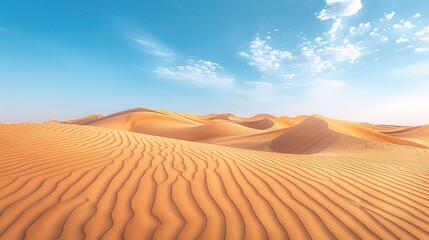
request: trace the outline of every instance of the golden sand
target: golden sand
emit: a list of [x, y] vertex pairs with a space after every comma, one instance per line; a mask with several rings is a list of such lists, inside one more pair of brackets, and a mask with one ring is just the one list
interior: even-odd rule
[[[0, 124], [0, 239], [244, 239], [429, 239], [429, 151], [427, 147], [427, 127], [417, 128], [370, 125], [336, 121], [314, 116], [304, 118], [289, 126], [278, 118], [257, 117], [249, 119], [227, 116], [199, 116], [138, 110], [107, 117], [93, 117], [81, 122], [93, 126], [59, 123], [31, 124]], [[217, 144], [236, 145], [241, 148], [225, 147]], [[148, 135], [147, 131], [165, 137]], [[306, 154], [291, 154], [278, 152], [293, 152]], [[260, 147], [263, 151], [248, 150]], [[186, 141], [166, 137], [173, 137], [193, 141]]]

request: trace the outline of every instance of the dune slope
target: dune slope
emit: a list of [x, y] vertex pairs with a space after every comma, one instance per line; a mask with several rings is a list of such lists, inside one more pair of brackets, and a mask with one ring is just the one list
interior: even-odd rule
[[386, 144], [389, 150], [369, 149], [358, 153], [345, 151], [334, 155], [293, 155], [253, 151], [178, 140], [98, 127], [52, 123], [48, 124], [0, 124], [0, 239], [7, 239], [197, 239], [380, 239], [429, 239], [429, 152], [425, 149]]
[[351, 145], [363, 147], [369, 145], [375, 145], [375, 144], [364, 140], [348, 136], [334, 131], [329, 128], [327, 122], [314, 116], [313, 115], [295, 126], [288, 129], [281, 135], [272, 140], [270, 144], [270, 149], [276, 152], [299, 154], [312, 154], [324, 151], [336, 151]]
[[313, 154], [321, 152], [330, 152], [345, 149], [361, 149], [382, 147], [383, 145], [377, 143], [390, 143], [429, 149], [429, 126], [413, 127], [403, 126], [375, 125], [332, 119], [318, 115], [306, 116], [299, 116], [292, 118], [282, 116], [277, 118], [267, 114], [259, 114], [251, 118], [239, 117], [228, 113], [224, 114], [211, 114], [204, 116], [199, 116], [186, 113], [178, 113], [162, 110], [152, 110], [144, 108], [137, 108], [106, 116], [93, 115], [81, 119], [65, 121], [65, 123], [103, 127], [178, 139], [254, 150], [298, 154]]

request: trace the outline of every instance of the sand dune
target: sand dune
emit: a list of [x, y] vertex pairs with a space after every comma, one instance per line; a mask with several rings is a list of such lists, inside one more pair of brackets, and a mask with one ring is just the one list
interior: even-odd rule
[[273, 151], [269, 146], [272, 140], [284, 133], [288, 129], [278, 129], [280, 130], [268, 131], [264, 131], [260, 133], [256, 134], [241, 135], [237, 136], [232, 136], [220, 138], [209, 139], [206, 143], [216, 144], [219, 145], [239, 148], [255, 150], [264, 151]]
[[426, 126], [412, 127], [398, 130], [383, 132], [386, 134], [394, 137], [398, 137], [403, 139], [407, 139], [411, 141], [415, 142], [421, 145], [429, 146], [429, 125], [424, 125]]
[[179, 139], [193, 141], [198, 141], [203, 142], [213, 138], [251, 134], [258, 133], [259, 129], [246, 127], [230, 122], [220, 122], [216, 121], [205, 124], [192, 118], [168, 112], [140, 110], [142, 109], [136, 109], [134, 110], [125, 112], [100, 118], [86, 125], [102, 127], [148, 134]]
[[[347, 121], [330, 119], [320, 116], [316, 116], [328, 122], [330, 128], [335, 131], [341, 133], [351, 136], [363, 139], [381, 142], [386, 142], [404, 145], [420, 147], [429, 147], [429, 145], [422, 144], [417, 142], [410, 139], [404, 138], [398, 135], [394, 136], [385, 133], [386, 129], [383, 127], [367, 124], [356, 123]], [[404, 127], [398, 127], [400, 126], [392, 127], [388, 128], [398, 130], [398, 128], [403, 131]]]
[[251, 118], [244, 118], [229, 114], [211, 114], [204, 116], [177, 113], [166, 111], [158, 111], [142, 108], [138, 108], [103, 117], [89, 118], [93, 121], [83, 120], [72, 120], [66, 122], [85, 125], [104, 127], [184, 140], [215, 144], [254, 150], [301, 154], [312, 154], [320, 152], [330, 152], [345, 148], [353, 149], [379, 148], [383, 146], [378, 143], [390, 143], [423, 148], [429, 148], [429, 131], [427, 126], [413, 128], [406, 126], [373, 125], [364, 123], [358, 123], [327, 118], [319, 115], [307, 116], [299, 116], [292, 118], [283, 116], [277, 118], [268, 114], [258, 114]]
[[353, 146], [364, 147], [373, 146], [376, 144], [364, 140], [348, 136], [344, 134], [336, 132], [330, 129], [327, 122], [317, 117], [311, 116], [297, 125], [292, 127], [276, 138], [270, 143], [270, 149], [276, 152], [299, 154], [312, 154], [324, 151], [337, 151], [343, 148]]
[[275, 119], [276, 117], [270, 114], [258, 114], [254, 116], [253, 115], [252, 119], [263, 118], [270, 118]]
[[263, 119], [253, 121], [239, 122], [237, 124], [251, 128], [258, 129], [262, 130], [271, 129], [274, 127], [275, 127], [275, 123], [271, 120], [267, 118], [263, 118]]
[[202, 117], [200, 118], [211, 120], [226, 120], [228, 121], [233, 119], [234, 117], [235, 116], [229, 113], [224, 113], [226, 114], [210, 114]]
[[96, 121], [102, 118], [103, 118], [103, 116], [95, 114], [93, 115], [91, 115], [84, 117], [78, 119], [65, 121], [64, 123], [69, 123], [73, 124], [86, 125]]
[[[56, 123], [43, 124], [0, 124], [0, 239], [7, 239], [226, 239], [429, 239], [429, 151], [422, 148], [385, 143], [379, 143], [384, 148], [369, 148], [358, 152], [343, 150], [330, 154], [296, 155], [247, 150], [173, 139], [105, 128]], [[312, 117], [287, 133], [281, 130], [277, 138], [303, 131], [303, 126], [318, 130], [328, 139], [340, 137], [328, 129], [325, 121]]]

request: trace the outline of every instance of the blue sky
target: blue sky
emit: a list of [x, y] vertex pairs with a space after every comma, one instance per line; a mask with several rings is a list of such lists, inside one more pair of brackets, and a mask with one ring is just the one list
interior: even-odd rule
[[259, 113], [292, 116], [317, 113], [328, 117], [375, 123], [419, 125], [429, 123], [429, 4], [422, 0], [399, 1], [361, 0], [335, 0], [211, 1], [172, 0], [164, 1], [40, 1], [16, 0], [2, 2], [0, 9], [0, 121], [43, 121], [52, 119], [65, 120], [95, 113], [107, 114], [135, 107], [143, 107], [198, 114], [229, 112], [246, 117]]

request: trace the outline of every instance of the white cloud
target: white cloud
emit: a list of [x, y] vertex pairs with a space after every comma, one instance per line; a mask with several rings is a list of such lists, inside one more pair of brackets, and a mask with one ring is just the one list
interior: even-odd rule
[[393, 10], [391, 13], [385, 15], [385, 17], [387, 20], [391, 20], [395, 15], [396, 14]]
[[380, 39], [382, 42], [386, 42], [390, 39], [389, 38], [385, 36], [381, 36]]
[[325, 0], [326, 4], [325, 8], [320, 11], [317, 16], [318, 18], [322, 20], [326, 20], [332, 18], [342, 17], [349, 16], [356, 14], [362, 7], [362, 3], [361, 0]]
[[374, 28], [373, 31], [370, 32], [369, 35], [374, 36], [380, 36], [379, 32], [378, 34], [379, 29], [378, 28]]
[[280, 75], [281, 77], [288, 80], [293, 79], [296, 75], [292, 73], [284, 73]]
[[422, 31], [416, 32], [415, 35], [418, 36], [428, 35], [429, 33], [429, 26], [425, 26], [427, 27], [424, 27]]
[[382, 20], [386, 19], [384, 20], [390, 20], [397, 14], [393, 11], [389, 13], [387, 13], [385, 14], [385, 18]]
[[307, 72], [314, 73], [320, 72], [324, 70], [328, 70], [332, 71], [337, 69], [339, 64], [344, 62], [353, 63], [362, 55], [361, 48], [357, 46], [348, 42], [342, 45], [315, 47], [317, 46], [305, 47], [307, 46], [301, 48], [301, 61], [298, 65]]
[[379, 29], [378, 28], [374, 28], [369, 34], [371, 36], [378, 37], [382, 42], [386, 42], [390, 39], [386, 36], [382, 35], [379, 33]]
[[355, 45], [348, 43], [348, 44], [337, 46], [330, 46], [320, 49], [318, 49], [318, 52], [323, 56], [331, 61], [336, 62], [340, 62], [338, 63], [345, 62], [354, 63], [356, 59], [360, 57], [361, 55], [361, 49]]
[[421, 53], [425, 52], [429, 50], [428, 48], [415, 48], [414, 51], [416, 53]]
[[365, 23], [361, 23], [359, 24], [359, 28], [366, 29], [368, 29], [371, 25], [371, 23], [369, 22]]
[[201, 60], [195, 61], [189, 60], [186, 65], [182, 66], [168, 67], [157, 67], [154, 71], [154, 73], [161, 77], [165, 78], [178, 80], [187, 81], [197, 84], [209, 84], [207, 85], [226, 87], [233, 85], [234, 82], [234, 78], [227, 76], [220, 76], [219, 70], [224, 69], [218, 64], [213, 62]]
[[369, 22], [365, 23], [361, 23], [356, 27], [354, 26], [350, 27], [349, 32], [352, 35], [361, 35], [368, 31], [371, 26], [371, 23]]
[[263, 81], [249, 81], [244, 83], [253, 87], [261, 89], [264, 88], [270, 88], [272, 87], [272, 83], [267, 82]]
[[257, 36], [250, 44], [250, 52], [248, 53], [244, 52], [240, 52], [239, 55], [250, 59], [249, 65], [257, 67], [261, 71], [275, 70], [279, 68], [282, 61], [293, 58], [293, 56], [290, 52], [274, 49], [265, 42], [267, 41], [262, 40]]
[[419, 40], [424, 41], [429, 41], [429, 26], [427, 26], [422, 29], [422, 30], [415, 33], [414, 32], [414, 36], [416, 36]]
[[311, 83], [312, 86], [326, 86], [336, 88], [341, 88], [346, 86], [347, 85], [345, 82], [338, 80], [325, 79], [319, 78], [315, 78]]
[[413, 17], [416, 18], [420, 18], [422, 15], [420, 13], [416, 13]]
[[407, 42], [410, 40], [408, 39], [403, 36], [400, 37], [396, 39], [396, 43], [402, 43]]
[[294, 87], [308, 87], [308, 86], [320, 88], [322, 87], [333, 88], [342, 88], [348, 85], [344, 82], [339, 80], [335, 80], [320, 78], [316, 78], [308, 82], [288, 82], [283, 84], [283, 86], [287, 88]]
[[396, 29], [403, 29], [401, 28], [409, 29], [414, 27], [414, 26], [410, 21], [406, 21], [402, 19], [400, 22], [393, 24], [393, 28]]
[[331, 69], [331, 70], [335, 69], [333, 62], [329, 60], [323, 60], [319, 53], [313, 49], [307, 47], [303, 47], [302, 49], [301, 47], [301, 54], [303, 59], [299, 66], [305, 70], [311, 73], [316, 73], [320, 72], [325, 69]]
[[343, 28], [342, 21], [341, 19], [335, 19], [335, 20], [330, 29], [328, 32], [328, 33], [330, 36], [332, 40], [336, 40], [337, 38], [337, 36], [336, 35], [339, 30]]
[[[312, 41], [298, 34], [298, 36], [302, 41], [298, 44], [298, 48], [279, 50], [272, 47], [264, 40], [266, 36], [258, 36], [249, 43], [249, 50], [237, 53], [248, 60], [249, 64], [270, 77], [274, 81], [282, 80], [287, 81], [295, 78], [296, 74], [300, 75], [300, 79], [308, 77], [313, 79], [323, 73], [337, 71], [341, 68], [343, 64], [354, 64], [364, 53], [364, 47], [362, 47], [363, 42], [353, 42], [353, 39], [343, 37], [343, 28], [342, 19], [336, 18], [333, 22], [330, 29], [322, 35], [326, 37], [315, 37]], [[371, 27], [371, 22], [363, 22], [356, 27], [361, 31], [368, 31]], [[319, 80], [308, 83], [299, 86], [313, 86], [324, 83], [328, 84], [333, 82]]]
[[161, 44], [155, 41], [151, 41], [146, 39], [140, 38], [133, 38], [132, 40], [136, 43], [138, 44], [138, 48], [147, 54], [158, 57], [161, 57], [166, 58], [174, 56], [174, 53], [167, 48]]
[[239, 52], [238, 54], [243, 57], [249, 57], [250, 55], [248, 53], [244, 52]]

